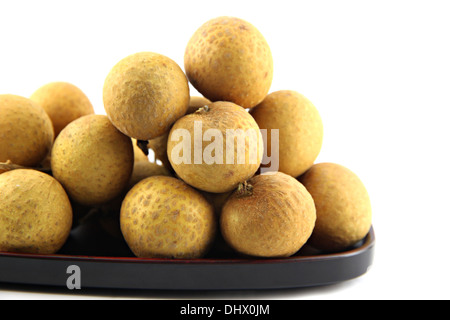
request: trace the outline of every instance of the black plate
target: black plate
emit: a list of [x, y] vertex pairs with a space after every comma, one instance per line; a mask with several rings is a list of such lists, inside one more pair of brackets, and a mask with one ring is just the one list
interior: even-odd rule
[[306, 245], [294, 256], [283, 259], [252, 259], [235, 256], [219, 243], [209, 256], [202, 259], [190, 260], [152, 259], [135, 258], [122, 239], [113, 236], [95, 224], [88, 224], [73, 230], [66, 244], [58, 254], [48, 255], [25, 254], [0, 252], [0, 282], [36, 285], [65, 286], [72, 272], [68, 272], [68, 266], [75, 265], [79, 267], [82, 288], [150, 289], [185, 290], [272, 289], [303, 287], [325, 285], [349, 280], [365, 274], [373, 262], [375, 238], [373, 227], [368, 235], [361, 243], [345, 252], [329, 254], [316, 252]]

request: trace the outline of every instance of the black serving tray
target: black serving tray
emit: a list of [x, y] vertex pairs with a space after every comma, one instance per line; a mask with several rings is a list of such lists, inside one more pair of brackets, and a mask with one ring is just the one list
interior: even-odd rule
[[91, 288], [189, 290], [275, 289], [316, 286], [330, 284], [349, 280], [365, 274], [373, 262], [375, 239], [373, 227], [364, 240], [356, 246], [344, 252], [330, 254], [318, 252], [306, 245], [294, 256], [282, 259], [254, 259], [237, 256], [219, 242], [207, 257], [201, 259], [185, 260], [136, 258], [128, 248], [124, 240], [107, 232], [96, 223], [92, 222], [75, 228], [63, 248], [56, 254], [46, 255], [0, 252], [0, 282], [22, 284], [66, 287], [68, 278], [73, 274], [67, 270], [70, 265], [77, 265], [80, 269], [81, 288]]

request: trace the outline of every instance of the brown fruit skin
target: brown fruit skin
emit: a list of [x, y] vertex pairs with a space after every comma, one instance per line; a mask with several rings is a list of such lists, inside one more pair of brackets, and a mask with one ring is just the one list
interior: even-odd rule
[[60, 131], [71, 122], [85, 115], [94, 114], [94, 109], [90, 101], [83, 91], [73, 84], [65, 82], [53, 82], [45, 85], [36, 90], [31, 96], [30, 99], [40, 105], [47, 113], [52, 121], [56, 138]]
[[187, 77], [194, 87], [203, 95], [211, 101], [228, 101], [233, 102], [245, 108], [252, 108], [264, 99], [270, 89], [273, 76], [273, 60], [270, 48], [262, 34], [250, 23], [241, 19], [233, 17], [218, 17], [203, 24], [193, 35], [189, 41], [185, 50], [184, 63]]
[[84, 205], [98, 205], [108, 202], [118, 195], [127, 185], [132, 173], [134, 162], [134, 153], [131, 139], [118, 131], [104, 115], [88, 115], [75, 120], [63, 129], [55, 141], [52, 151], [51, 164], [53, 175], [65, 188], [70, 197], [75, 201]]
[[149, 149], [153, 150], [155, 154], [155, 158], [156, 160], [160, 160], [166, 169], [171, 170], [172, 170], [172, 168], [169, 160], [167, 154], [167, 146], [169, 134], [169, 130], [161, 136], [154, 139], [149, 140], [147, 145]]
[[212, 205], [198, 192], [179, 179], [162, 176], [153, 176], [140, 182], [132, 188], [125, 198], [122, 205], [120, 219], [122, 233], [130, 248], [137, 257], [158, 258], [194, 259], [203, 257], [209, 250], [215, 238], [217, 227], [217, 222]]
[[168, 169], [165, 168], [165, 167], [149, 161], [138, 161], [140, 162], [135, 162], [132, 175], [130, 181], [130, 186], [133, 186], [144, 179], [149, 177], [158, 175], [165, 176], [172, 176]]
[[25, 169], [18, 169], [0, 174], [0, 192], [1, 196], [0, 207], [0, 251], [16, 252], [21, 253], [54, 254], [64, 245], [70, 233], [72, 224], [72, 208], [68, 196], [59, 182], [50, 176], [35, 170]]
[[5, 162], [8, 160], [15, 164], [33, 168], [46, 158], [51, 149], [54, 138], [54, 134], [51, 120], [44, 110], [44, 109], [29, 99], [23, 97], [7, 94], [9, 95], [0, 95], [0, 162]]
[[[216, 237], [215, 241], [210, 251], [209, 256], [216, 258], [221, 258], [225, 257], [229, 258], [235, 255], [235, 251], [227, 244], [223, 238], [222, 234], [219, 232]], [[233, 192], [234, 190], [229, 192], [223, 193], [212, 193], [201, 191], [203, 195], [213, 206], [217, 219], [220, 220], [221, 211], [226, 201]]]
[[309, 244], [318, 249], [329, 252], [337, 252], [342, 251], [354, 245], [365, 237], [368, 233], [370, 229], [372, 220], [372, 213], [370, 201], [368, 193], [362, 182], [357, 175], [344, 166], [333, 163], [320, 163], [314, 165], [303, 175], [298, 179], [303, 183], [314, 199], [317, 212], [317, 220], [315, 229], [310, 239]]
[[149, 52], [141, 52], [129, 56], [123, 59], [112, 68], [105, 81], [103, 91], [103, 99], [106, 112], [111, 121], [117, 129], [129, 136], [138, 140], [148, 140], [153, 139], [167, 132], [175, 121], [186, 113], [189, 102], [189, 87], [187, 79], [183, 71], [173, 60], [160, 54]]
[[296, 178], [303, 173], [313, 165], [321, 150], [323, 139], [323, 124], [319, 113], [313, 104], [305, 97], [297, 92], [290, 90], [281, 90], [270, 94], [257, 106], [250, 111], [250, 113], [256, 121], [261, 129], [267, 129], [267, 150], [271, 150], [272, 146], [270, 137], [272, 129], [279, 129], [279, 167], [278, 171], [288, 174]]
[[269, 258], [279, 258], [291, 256], [295, 253], [306, 243], [314, 228], [316, 217], [314, 202], [311, 196], [302, 184], [290, 176], [280, 172], [258, 175], [249, 180], [248, 184], [253, 187], [250, 193], [239, 189], [232, 194], [223, 207], [220, 219], [221, 232], [225, 240], [233, 249], [242, 254], [250, 256]]
[[234, 190], [231, 191], [223, 193], [213, 193], [201, 191], [201, 192], [205, 197], [213, 206], [217, 217], [219, 217], [221, 213], [223, 207], [227, 200], [234, 191]]
[[[253, 176], [260, 166], [263, 146], [261, 133], [256, 123], [246, 110], [236, 104], [229, 102], [214, 102], [207, 106], [208, 110], [204, 109], [179, 119], [172, 128], [169, 134], [167, 149], [167, 154], [170, 162], [174, 170], [179, 177], [187, 183], [194, 187], [203, 191], [218, 193], [224, 193], [233, 190], [241, 182], [245, 181]], [[202, 123], [202, 136], [209, 129], [217, 129], [222, 133], [223, 141], [223, 153], [222, 164], [218, 163], [207, 164], [203, 156], [205, 148], [213, 142], [209, 141], [202, 141], [202, 163], [195, 163], [194, 126], [197, 121]], [[237, 164], [238, 156], [238, 144], [235, 140], [234, 147], [234, 163], [228, 164], [226, 160], [227, 142], [226, 133], [228, 129], [233, 130], [241, 129], [244, 133], [250, 130], [255, 133], [253, 138], [249, 138], [245, 146], [245, 163], [241, 164]], [[179, 144], [187, 143], [190, 143], [191, 156], [190, 163], [176, 163], [172, 157], [172, 150]], [[177, 140], [173, 137], [174, 132], [179, 129], [185, 129], [190, 133], [191, 141]], [[255, 160], [249, 158], [250, 150], [250, 146], [257, 146], [257, 150]]]

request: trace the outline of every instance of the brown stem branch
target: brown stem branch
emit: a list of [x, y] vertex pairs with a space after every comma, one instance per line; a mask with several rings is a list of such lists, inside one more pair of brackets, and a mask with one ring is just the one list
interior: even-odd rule
[[137, 140], [137, 145], [143, 152], [147, 157], [149, 155], [148, 144], [149, 142], [145, 140]]
[[253, 186], [246, 181], [242, 183], [239, 183], [237, 190], [237, 195], [238, 197], [242, 197], [251, 196], [253, 193]]

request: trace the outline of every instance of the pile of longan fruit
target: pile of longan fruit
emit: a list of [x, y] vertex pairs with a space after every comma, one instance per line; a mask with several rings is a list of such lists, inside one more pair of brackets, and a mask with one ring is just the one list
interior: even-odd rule
[[[344, 166], [333, 163], [315, 163], [322, 147], [323, 125], [318, 110], [305, 96], [293, 90], [270, 91], [273, 77], [273, 62], [270, 48], [262, 34], [249, 22], [233, 17], [218, 17], [203, 24], [188, 41], [184, 57], [184, 70], [166, 55], [150, 52], [135, 53], [118, 62], [106, 77], [103, 89], [103, 100], [106, 115], [95, 114], [93, 106], [83, 92], [73, 84], [61, 82], [48, 83], [27, 98], [15, 95], [0, 95], [0, 251], [25, 253], [54, 254], [62, 248], [80, 217], [74, 207], [95, 208], [115, 222], [118, 232], [135, 256], [143, 258], [193, 259], [205, 257], [214, 248], [221, 247], [242, 257], [281, 258], [295, 255], [306, 244], [322, 253], [347, 251], [365, 238], [371, 228], [372, 216], [368, 193], [359, 178]], [[246, 148], [229, 147], [225, 142], [229, 130], [234, 130], [233, 142], [244, 141]], [[191, 97], [190, 84], [201, 94]], [[198, 143], [186, 138], [198, 137], [202, 140]], [[149, 151], [154, 153], [155, 162], [148, 157]], [[264, 162], [270, 155], [271, 163]]]

